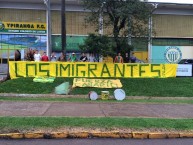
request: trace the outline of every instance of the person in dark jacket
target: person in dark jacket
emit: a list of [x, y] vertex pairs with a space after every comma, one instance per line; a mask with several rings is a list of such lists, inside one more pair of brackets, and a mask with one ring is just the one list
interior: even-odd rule
[[14, 57], [15, 61], [21, 61], [21, 53], [18, 49], [16, 50], [15, 51], [15, 55], [14, 53], [15, 57], [15, 59]]
[[126, 54], [125, 52], [124, 63], [129, 63], [130, 62], [130, 58], [127, 52]]
[[135, 63], [136, 61], [136, 56], [135, 58], [134, 54], [133, 52], [131, 58], [130, 56], [131, 63]]

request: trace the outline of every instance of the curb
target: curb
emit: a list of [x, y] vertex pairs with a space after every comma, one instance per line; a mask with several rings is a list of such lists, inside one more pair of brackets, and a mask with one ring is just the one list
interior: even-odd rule
[[[3, 97], [15, 97], [28, 98], [26, 97], [35, 98], [43, 97], [48, 98], [89, 98], [88, 95], [65, 95], [49, 94], [24, 94], [8, 93], [0, 93], [0, 96]], [[138, 100], [142, 100], [140, 99], [145, 100], [175, 100], [173, 99], [178, 100], [193, 100], [193, 97], [156, 97], [140, 96], [128, 96], [124, 99], [129, 100], [135, 99]]]
[[0, 139], [58, 139], [77, 138], [111, 138], [136, 139], [165, 139], [184, 138], [193, 138], [193, 133], [157, 133], [139, 132], [121, 132], [117, 131], [109, 132], [90, 132], [84, 131], [86, 132], [61, 132], [43, 133], [16, 133], [0, 134]]

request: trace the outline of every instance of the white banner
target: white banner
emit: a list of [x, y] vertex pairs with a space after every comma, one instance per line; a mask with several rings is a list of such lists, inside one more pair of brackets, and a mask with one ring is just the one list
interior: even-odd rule
[[179, 64], [177, 68], [177, 75], [175, 76], [192, 76], [192, 65], [190, 64], [191, 65], [187, 64]]

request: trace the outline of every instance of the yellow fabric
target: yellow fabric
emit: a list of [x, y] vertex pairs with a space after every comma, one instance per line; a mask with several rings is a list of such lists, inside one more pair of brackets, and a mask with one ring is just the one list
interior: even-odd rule
[[79, 78], [74, 78], [73, 83], [73, 87], [72, 85], [73, 89], [75, 87], [89, 87], [104, 88], [121, 88], [122, 86], [122, 85], [119, 79], [95, 79]]
[[104, 57], [103, 62], [108, 63], [113, 63], [113, 58], [108, 56], [109, 57]]
[[33, 79], [33, 82], [48, 83], [53, 83], [55, 78], [53, 77], [36, 77]]
[[155, 78], [155, 77], [159, 78], [176, 77], [177, 65], [178, 64], [148, 64], [126, 63], [100, 63], [78, 62], [36, 62], [16, 61], [10, 61], [9, 63], [9, 67], [10, 75], [12, 79], [20, 77], [29, 77], [42, 76], [63, 77], [85, 77], [94, 78], [99, 77], [99, 78], [103, 77], [108, 78], [108, 77], [123, 78]]

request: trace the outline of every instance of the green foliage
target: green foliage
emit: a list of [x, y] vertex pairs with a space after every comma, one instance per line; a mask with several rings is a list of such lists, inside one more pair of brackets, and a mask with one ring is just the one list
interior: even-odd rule
[[[128, 41], [127, 43], [128, 39], [126, 38], [120, 38], [121, 49], [120, 47], [119, 51], [122, 55], [124, 58], [124, 54], [127, 53], [128, 53], [129, 56], [130, 54], [130, 52], [135, 48], [131, 45], [128, 45]], [[115, 49], [115, 51], [116, 51], [116, 50]]]
[[116, 52], [119, 52], [122, 46], [121, 39], [118, 38], [123, 37], [128, 37], [126, 36], [138, 37], [147, 37], [148, 35], [148, 20], [150, 16], [153, 9], [153, 7], [152, 6], [140, 1], [141, 0], [121, 0], [117, 1], [113, 0], [83, 0], [84, 6], [85, 4], [85, 9], [89, 10], [91, 13], [90, 17], [87, 18], [88, 22], [96, 25], [98, 29], [101, 24], [98, 22], [99, 16], [102, 12], [104, 18], [103, 25], [105, 28], [113, 27], [112, 31], [110, 35], [113, 36], [115, 44], [116, 44]]
[[[109, 37], [105, 35], [99, 36], [95, 34], [89, 34], [89, 36], [85, 39], [84, 44], [79, 45], [79, 48], [84, 52], [92, 53], [105, 56], [112, 56], [113, 58], [115, 57], [117, 53], [116, 52], [116, 45], [113, 39], [114, 38]], [[119, 51], [122, 55], [126, 53], [130, 54], [130, 51], [133, 50], [133, 46], [128, 45], [127, 40], [126, 38], [119, 38], [120, 43], [121, 47], [120, 47]]]
[[80, 49], [84, 52], [87, 52], [99, 55], [108, 56], [106, 55], [112, 56], [115, 54], [112, 51], [113, 45], [114, 45], [110, 38], [109, 37], [104, 35], [100, 36], [98, 36], [94, 34], [89, 34], [89, 35], [85, 40], [84, 44], [79, 45]]

